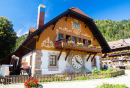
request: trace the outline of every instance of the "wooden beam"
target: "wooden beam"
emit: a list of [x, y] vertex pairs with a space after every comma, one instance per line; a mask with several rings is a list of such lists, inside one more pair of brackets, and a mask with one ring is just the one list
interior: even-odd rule
[[41, 34], [39, 34], [38, 37], [37, 42], [38, 42]]
[[58, 57], [58, 61], [60, 57], [63, 50], [61, 50], [59, 56]]
[[70, 50], [69, 50], [65, 58], [65, 62], [66, 61], [68, 56], [70, 52]]
[[92, 62], [94, 58], [97, 53], [95, 53], [91, 60], [91, 62]]
[[90, 53], [88, 57], [86, 60], [87, 61], [88, 61], [91, 55]]
[[58, 20], [52, 25], [54, 25], [52, 29], [53, 31], [55, 27], [55, 26], [58, 21]]
[[68, 16], [67, 14], [65, 21], [67, 21], [68, 17]]

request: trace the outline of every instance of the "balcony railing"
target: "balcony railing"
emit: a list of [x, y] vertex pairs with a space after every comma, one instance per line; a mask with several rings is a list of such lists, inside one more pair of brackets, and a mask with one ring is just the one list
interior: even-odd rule
[[100, 47], [96, 45], [91, 46], [93, 45], [89, 46], [91, 45], [87, 46], [89, 45], [85, 45], [82, 43], [76, 43], [76, 44], [72, 41], [70, 41], [66, 39], [62, 39], [58, 41], [57, 40], [55, 44], [57, 49], [64, 49], [69, 50], [82, 51], [86, 52], [99, 53], [101, 52], [101, 48], [98, 48], [96, 47]]

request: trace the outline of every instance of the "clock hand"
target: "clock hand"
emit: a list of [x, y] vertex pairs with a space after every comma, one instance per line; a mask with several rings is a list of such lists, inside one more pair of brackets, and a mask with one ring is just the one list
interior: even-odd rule
[[77, 59], [76, 57], [76, 62], [81, 65], [82, 65]]

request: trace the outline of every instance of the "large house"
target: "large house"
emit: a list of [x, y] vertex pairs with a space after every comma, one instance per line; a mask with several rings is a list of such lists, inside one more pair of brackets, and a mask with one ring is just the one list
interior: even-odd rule
[[45, 10], [45, 6], [41, 5], [39, 5], [38, 13], [37, 28], [30, 28], [28, 37], [27, 37], [15, 51], [15, 52], [11, 54], [4, 59], [2, 63], [5, 64], [9, 64], [11, 60], [11, 55], [15, 54], [17, 56], [20, 58], [20, 63], [28, 62], [28, 66], [30, 66], [31, 67], [32, 75], [54, 74], [63, 74], [67, 71], [71, 72], [69, 73], [75, 72], [77, 73], [82, 72], [82, 73], [86, 72], [91, 72], [94, 68], [98, 68], [100, 70], [102, 64], [101, 61], [102, 57], [102, 53], [107, 53], [111, 51], [111, 50], [105, 39], [93, 21], [94, 20], [76, 7], [70, 8], [50, 21], [48, 23], [44, 24]]
[[112, 41], [108, 42], [109, 45], [112, 51], [113, 52], [108, 53], [102, 58], [102, 62], [105, 63], [109, 64], [109, 63], [113, 64], [111, 65], [120, 66], [124, 64], [126, 65], [130, 65], [130, 38], [126, 39], [122, 39], [114, 41]]

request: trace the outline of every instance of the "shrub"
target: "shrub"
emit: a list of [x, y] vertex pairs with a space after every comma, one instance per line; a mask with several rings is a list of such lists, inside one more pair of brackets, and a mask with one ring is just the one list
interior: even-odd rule
[[109, 72], [113, 72], [115, 70], [111, 67], [109, 67], [108, 70]]
[[96, 74], [100, 73], [100, 70], [99, 70], [96, 68], [92, 70], [92, 74]]
[[113, 84], [104, 84], [100, 86], [95, 87], [98, 88], [127, 88], [127, 86], [125, 85]]

